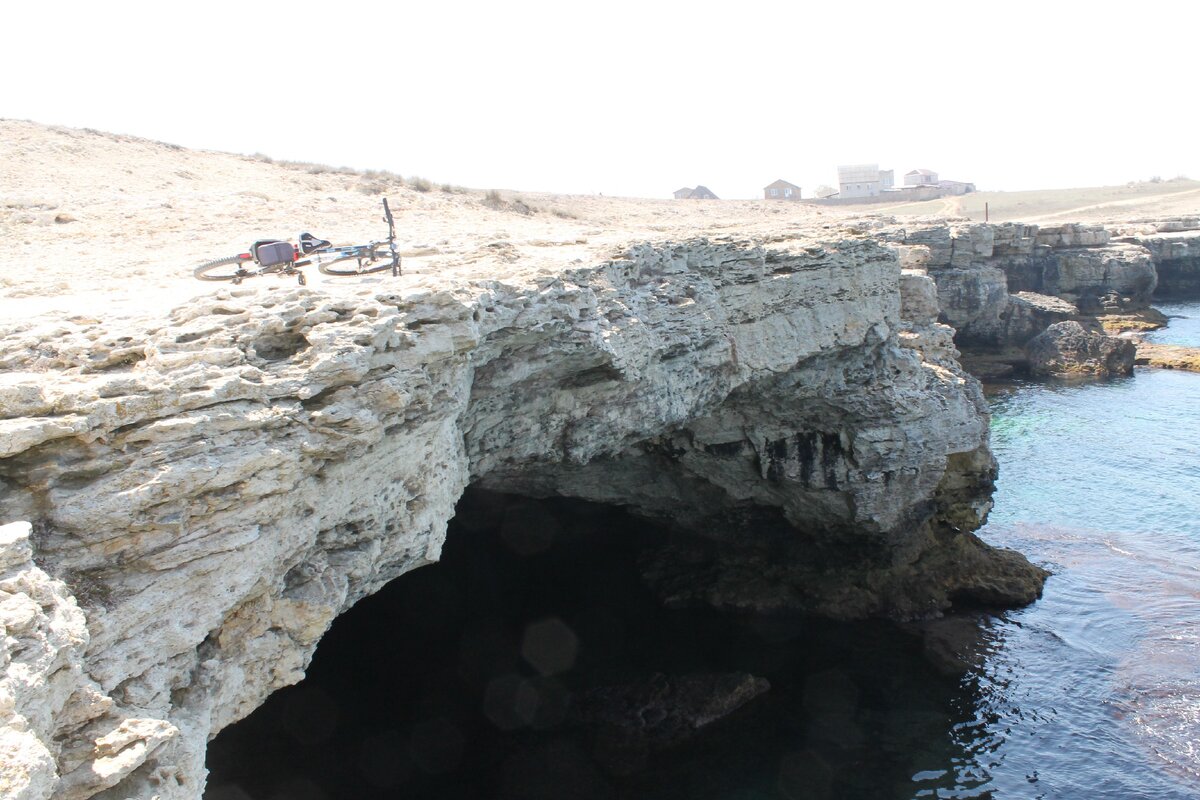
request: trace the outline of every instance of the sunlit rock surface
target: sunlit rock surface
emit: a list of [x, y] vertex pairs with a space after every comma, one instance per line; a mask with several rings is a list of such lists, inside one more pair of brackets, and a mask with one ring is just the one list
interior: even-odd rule
[[[993, 551], [969, 534], [987, 514], [994, 471], [980, 386], [958, 368], [951, 329], [936, 322], [935, 285], [918, 268], [903, 277], [895, 252], [865, 236], [820, 241], [797, 233], [764, 240], [702, 240], [636, 245], [600, 263], [406, 292], [387, 282], [217, 292], [153, 318], [4, 323], [0, 342], [0, 519], [32, 521], [5, 544], [2, 608], [7, 632], [0, 743], [25, 766], [3, 773], [16, 796], [196, 798], [203, 792], [205, 742], [218, 731], [254, 710], [274, 689], [299, 681], [318, 641], [337, 614], [398, 575], [437, 559], [456, 501], [469, 484], [531, 495], [567, 495], [616, 504], [691, 532], [708, 547], [703, 564], [656, 559], [662, 591], [686, 580], [692, 600], [730, 607], [906, 617], [935, 613], [953, 600], [1010, 604], [1035, 598], [1045, 575], [1015, 554]], [[752, 571], [775, 553], [773, 572]], [[36, 647], [10, 644], [25, 635]]]

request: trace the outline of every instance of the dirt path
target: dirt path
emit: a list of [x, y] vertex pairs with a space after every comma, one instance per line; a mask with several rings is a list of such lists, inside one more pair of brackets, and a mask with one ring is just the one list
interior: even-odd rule
[[1200, 189], [1190, 189], [1177, 192], [1166, 192], [1153, 195], [1149, 195], [1082, 206], [1030, 218], [1028, 222], [1038, 222], [1103, 209], [1139, 205], [1167, 198], [1176, 198], [1186, 195], [1200, 193]]

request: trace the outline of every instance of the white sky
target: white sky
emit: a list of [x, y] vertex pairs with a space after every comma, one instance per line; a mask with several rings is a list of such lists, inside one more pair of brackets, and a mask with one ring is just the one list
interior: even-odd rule
[[663, 197], [680, 187], [704, 184], [724, 198], [760, 197], [762, 187], [780, 177], [801, 185], [807, 197], [818, 183], [836, 184], [836, 164], [873, 162], [902, 174], [920, 166], [985, 189], [1051, 188], [1200, 174], [1197, 122], [1200, 117], [1200, 6], [1191, 0], [934, 2], [927, 0], [792, 2], [532, 2], [521, 0], [481, 3], [390, 0], [135, 2], [9, 0], [0, 7], [0, 117], [126, 133], [194, 147], [391, 171], [472, 187]]

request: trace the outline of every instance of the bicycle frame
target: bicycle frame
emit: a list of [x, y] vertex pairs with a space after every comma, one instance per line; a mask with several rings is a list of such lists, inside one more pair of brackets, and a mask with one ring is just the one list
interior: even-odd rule
[[[343, 260], [355, 259], [359, 268], [363, 266], [387, 258], [394, 274], [400, 275], [400, 256], [395, 244], [395, 227], [394, 218], [390, 210], [387, 198], [382, 198], [385, 214], [383, 219], [388, 225], [388, 237], [384, 240], [372, 241], [364, 245], [330, 246], [311, 251], [305, 255], [303, 259], [295, 261], [297, 266], [315, 264], [319, 267]], [[385, 244], [387, 252], [380, 252]]]
[[[348, 276], [380, 272], [389, 268], [394, 276], [400, 275], [400, 255], [395, 244], [395, 223], [387, 198], [383, 198], [384, 220], [388, 225], [388, 237], [384, 240], [372, 241], [364, 245], [333, 246], [325, 240], [319, 240], [306, 233], [300, 234], [299, 245], [276, 240], [260, 240], [247, 252], [205, 263], [194, 269], [195, 277], [202, 280], [231, 281], [238, 284], [246, 278], [267, 274], [296, 275], [300, 284], [305, 285], [304, 275], [299, 268], [315, 263], [322, 273], [337, 276]], [[338, 269], [331, 266], [337, 262], [352, 260], [358, 265], [355, 269]], [[285, 245], [291, 247], [290, 260], [284, 249]]]

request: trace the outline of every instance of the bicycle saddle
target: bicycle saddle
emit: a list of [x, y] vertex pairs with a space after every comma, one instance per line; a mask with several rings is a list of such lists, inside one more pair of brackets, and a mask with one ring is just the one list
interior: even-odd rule
[[305, 232], [300, 234], [299, 241], [301, 253], [306, 255], [312, 252], [330, 247], [331, 241], [316, 238], [310, 233]]

